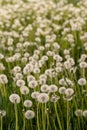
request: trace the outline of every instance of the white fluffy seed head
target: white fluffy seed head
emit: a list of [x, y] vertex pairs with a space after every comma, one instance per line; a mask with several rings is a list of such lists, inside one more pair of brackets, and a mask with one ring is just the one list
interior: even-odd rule
[[85, 85], [86, 85], [86, 79], [85, 78], [81, 78], [78, 80], [78, 84], [82, 86]]
[[82, 114], [84, 117], [87, 117], [87, 110], [84, 110]]
[[46, 92], [44, 93], [48, 92], [49, 88], [50, 87], [46, 84], [42, 84], [44, 85], [41, 85], [41, 92]]
[[83, 112], [81, 109], [77, 109], [75, 112], [75, 114], [78, 118], [78, 116], [82, 116]]
[[28, 119], [32, 119], [36, 116], [35, 115], [34, 111], [30, 110], [27, 110], [24, 114], [25, 118]]
[[16, 79], [17, 80], [21, 80], [23, 77], [22, 73], [16, 73], [15, 77]]
[[36, 79], [35, 78], [33, 75], [28, 75], [27, 78], [27, 82], [29, 82]]
[[43, 103], [47, 103], [49, 101], [49, 97], [48, 94], [44, 93], [40, 93], [37, 98], [38, 102]]
[[21, 87], [25, 85], [25, 81], [21, 79], [19, 80], [17, 80], [16, 85], [19, 87]]
[[3, 74], [0, 74], [0, 84], [7, 84], [8, 82], [7, 76]]
[[20, 103], [20, 96], [17, 94], [11, 94], [9, 98], [10, 102], [15, 103], [13, 104], [18, 103], [16, 104]]
[[25, 100], [24, 102], [24, 106], [27, 108], [31, 107], [32, 105], [32, 101], [30, 100]]
[[53, 84], [49, 86], [49, 92], [57, 92], [58, 88], [56, 85]]
[[87, 63], [83, 61], [84, 62], [80, 62], [79, 64], [80, 68], [84, 68], [82, 69], [87, 68]]
[[61, 87], [60, 86], [59, 91], [60, 94], [64, 94], [66, 90], [66, 88], [65, 87]]
[[60, 96], [54, 95], [52, 95], [50, 101], [53, 102], [57, 102], [60, 98]]
[[38, 97], [40, 93], [37, 91], [33, 91], [35, 92], [32, 92], [31, 96], [33, 99], [37, 99], [37, 97]]
[[29, 82], [29, 87], [32, 88], [36, 88], [38, 84], [36, 80], [33, 80]]
[[6, 115], [6, 111], [4, 110], [0, 110], [0, 116], [3, 117]]
[[29, 88], [25, 86], [21, 86], [23, 87], [20, 87], [20, 90], [21, 94], [25, 95], [29, 94]]
[[67, 88], [65, 91], [65, 95], [68, 96], [72, 96], [74, 94], [74, 90], [71, 88]]

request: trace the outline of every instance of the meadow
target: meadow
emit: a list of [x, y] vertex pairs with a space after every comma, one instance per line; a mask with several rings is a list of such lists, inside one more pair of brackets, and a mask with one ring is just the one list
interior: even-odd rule
[[83, 1], [75, 0], [1, 0], [0, 3], [0, 130], [87, 130], [87, 0], [81, 0]]

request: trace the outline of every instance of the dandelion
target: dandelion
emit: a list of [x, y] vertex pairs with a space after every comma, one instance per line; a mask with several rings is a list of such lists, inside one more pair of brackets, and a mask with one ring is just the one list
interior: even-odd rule
[[15, 66], [12, 71], [12, 72], [15, 76], [16, 73], [20, 73], [21, 71], [21, 67], [19, 66]]
[[82, 86], [85, 85], [86, 85], [86, 79], [85, 78], [81, 78], [78, 80], [78, 84]]
[[0, 74], [0, 84], [7, 84], [8, 82], [7, 76], [3, 74]]
[[0, 71], [1, 71], [5, 70], [5, 66], [1, 63], [0, 64]]
[[35, 115], [34, 111], [30, 110], [27, 110], [24, 114], [25, 118], [28, 119], [32, 119], [36, 116]]
[[18, 130], [18, 115], [17, 104], [20, 103], [20, 96], [17, 94], [11, 94], [9, 98], [10, 102], [14, 104], [15, 113], [15, 117], [16, 123], [15, 130]]
[[84, 110], [82, 114], [84, 117], [87, 117], [87, 110]]
[[36, 88], [38, 84], [37, 81], [33, 80], [29, 82], [29, 87], [32, 88]]
[[25, 81], [21, 79], [19, 79], [18, 81], [17, 79], [16, 85], [19, 87], [21, 87], [25, 85]]
[[9, 97], [10, 102], [15, 103], [13, 104], [17, 103], [20, 103], [20, 96], [17, 94], [11, 94]]
[[49, 101], [49, 97], [48, 94], [44, 93], [40, 93], [37, 98], [38, 102], [43, 103], [45, 103]]
[[32, 101], [30, 100], [25, 100], [24, 102], [24, 106], [27, 108], [31, 107], [32, 105]]
[[25, 95], [29, 94], [29, 90], [28, 87], [24, 86], [22, 86], [21, 88], [20, 86], [20, 90], [21, 94]]
[[20, 73], [16, 73], [15, 78], [17, 79], [15, 80], [19, 80], [23, 79], [23, 75]]
[[66, 88], [65, 87], [61, 87], [60, 86], [59, 91], [60, 94], [64, 94], [66, 90]]
[[50, 100], [52, 102], [57, 102], [60, 98], [60, 96], [54, 95], [53, 94]]
[[83, 112], [81, 109], [77, 109], [75, 112], [75, 114], [78, 118], [78, 116], [82, 116]]
[[86, 68], [87, 67], [87, 63], [85, 62], [80, 62], [79, 64], [80, 68]]
[[37, 99], [40, 93], [37, 91], [35, 91], [31, 93], [31, 96], [33, 99]]
[[67, 88], [65, 91], [65, 95], [68, 96], [72, 96], [74, 94], [74, 90], [71, 88]]
[[49, 92], [53, 92], [51, 93], [56, 92], [57, 92], [58, 88], [56, 85], [53, 84], [49, 86]]
[[50, 87], [46, 84], [42, 84], [44, 85], [41, 85], [41, 92], [46, 92], [44, 93], [48, 92], [49, 88]]
[[33, 75], [28, 75], [27, 78], [27, 82], [29, 82], [36, 79], [35, 78]]
[[0, 114], [1, 124], [1, 128], [0, 126], [1, 130], [3, 130], [3, 117], [6, 116], [6, 111], [4, 110], [0, 110]]
[[0, 110], [0, 116], [4, 117], [5, 115], [6, 117], [6, 111], [4, 110]]

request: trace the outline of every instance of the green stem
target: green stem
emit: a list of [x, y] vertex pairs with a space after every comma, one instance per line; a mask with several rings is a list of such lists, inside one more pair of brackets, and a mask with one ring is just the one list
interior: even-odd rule
[[67, 130], [68, 130], [69, 126], [69, 115], [68, 117], [69, 112], [68, 107], [69, 109], [69, 104], [67, 100]]
[[0, 130], [3, 130], [3, 124], [2, 115], [1, 117], [1, 129]]
[[57, 121], [59, 125], [60, 130], [62, 130], [62, 128], [60, 119], [58, 115], [56, 103], [54, 103], [55, 110], [57, 118]]
[[37, 105], [37, 124], [38, 130], [40, 130], [39, 121], [39, 102]]
[[17, 104], [15, 102], [15, 113], [16, 125], [15, 130], [19, 130], [18, 127], [18, 115], [17, 108]]
[[44, 110], [44, 104], [42, 104], [42, 120], [43, 126], [43, 130], [47, 130], [45, 128], [45, 117], [44, 113], [45, 115]]
[[47, 130], [49, 130], [49, 116], [47, 112]]
[[24, 123], [23, 128], [25, 130], [25, 118], [24, 116], [23, 123]]

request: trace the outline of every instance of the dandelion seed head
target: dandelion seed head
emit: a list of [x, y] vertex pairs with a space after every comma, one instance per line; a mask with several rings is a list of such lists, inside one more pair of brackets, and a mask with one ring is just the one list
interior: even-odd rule
[[84, 117], [87, 117], [87, 110], [84, 110], [82, 114]]
[[40, 93], [37, 98], [38, 102], [43, 103], [45, 103], [49, 101], [49, 97], [48, 94], [44, 93]]
[[87, 84], [85, 83], [87, 82], [85, 78], [81, 78], [78, 80], [78, 84], [82, 86]]
[[35, 115], [34, 111], [30, 110], [27, 110], [24, 114], [25, 118], [28, 119], [32, 119], [36, 116]]
[[11, 94], [9, 97], [10, 102], [15, 104], [16, 102], [17, 104], [20, 103], [20, 96], [17, 94]]
[[83, 112], [81, 109], [77, 109], [75, 112], [75, 114], [78, 118], [78, 116], [82, 116]]
[[26, 86], [21, 86], [20, 89], [21, 94], [25, 95], [29, 94], [29, 88]]
[[36, 98], [38, 97], [40, 93], [37, 91], [35, 91], [31, 93], [31, 97], [34, 99], [38, 99]]
[[32, 104], [33, 104], [31, 100], [25, 100], [24, 102], [24, 106], [28, 108], [32, 106]]

